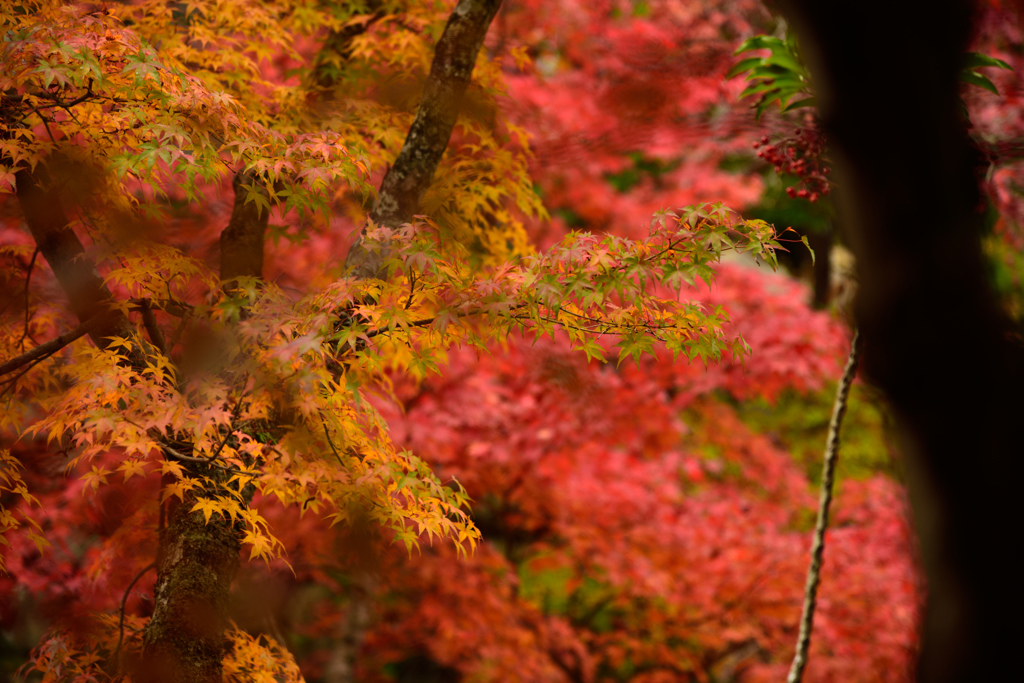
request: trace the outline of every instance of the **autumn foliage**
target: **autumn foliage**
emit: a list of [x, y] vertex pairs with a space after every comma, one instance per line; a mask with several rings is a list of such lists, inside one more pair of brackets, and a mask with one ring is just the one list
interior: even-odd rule
[[[34, 680], [154, 680], [153, 667], [175, 668], [174, 619], [187, 618], [209, 663], [202, 680], [445, 681], [768, 681], [783, 678], [793, 653], [815, 498], [816, 469], [800, 454], [820, 447], [816, 424], [791, 431], [761, 415], [811, 415], [829, 395], [848, 349], [849, 331], [832, 311], [810, 309], [808, 286], [776, 270], [780, 251], [804, 249], [799, 232], [745, 215], [766, 193], [760, 138], [791, 136], [803, 119], [769, 112], [758, 122], [727, 75], [744, 38], [773, 29], [771, 14], [753, 2], [510, 2], [493, 18], [451, 131], [444, 135], [413, 216], [388, 221], [389, 179], [412, 177], [399, 154], [441, 72], [430, 65], [455, 34], [456, 19], [498, 3], [414, 0], [337, 3], [239, 1], [80, 3], [34, 0], [0, 9], [0, 251], [4, 264], [1, 299], [0, 619], [2, 666]], [[866, 387], [857, 394], [848, 431], [857, 448], [839, 486], [807, 679], [908, 681], [913, 676], [922, 593], [905, 499], [883, 407]], [[1020, 221], [1016, 170], [1006, 167], [990, 175], [997, 220], [991, 251], [1006, 264]], [[1008, 85], [1002, 101], [972, 92], [966, 101], [979, 130], [1002, 130], [1021, 92]], [[370, 254], [380, 269], [360, 277], [345, 263], [350, 250]], [[1020, 45], [1020, 36], [1002, 24], [991, 46]]]

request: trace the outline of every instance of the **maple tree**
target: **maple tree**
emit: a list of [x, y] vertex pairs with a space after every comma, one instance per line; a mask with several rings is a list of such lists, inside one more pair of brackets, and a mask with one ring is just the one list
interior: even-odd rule
[[[144, 2], [115, 9], [42, 3], [5, 14], [5, 182], [19, 203], [38, 249], [68, 296], [79, 325], [65, 335], [9, 360], [7, 391], [47, 410], [27, 427], [5, 418], [20, 434], [41, 434], [75, 452], [67, 466], [89, 467], [82, 480], [95, 491], [118, 473], [126, 480], [157, 470], [162, 477], [154, 611], [145, 628], [139, 676], [147, 680], [217, 680], [222, 676], [227, 602], [240, 540], [254, 558], [279, 556], [282, 547], [251, 500], [256, 492], [313, 511], [326, 504], [334, 523], [363, 515], [392, 532], [409, 549], [448, 535], [462, 553], [480, 537], [467, 515], [461, 486], [444, 487], [422, 460], [392, 446], [387, 429], [366, 399], [387, 364], [420, 375], [436, 366], [451, 343], [478, 343], [510, 326], [541, 331], [556, 325], [591, 358], [604, 356], [593, 335], [617, 335], [622, 353], [635, 356], [657, 338], [675, 352], [708, 359], [720, 354], [722, 317], [691, 303], [648, 294], [649, 282], [672, 286], [711, 274], [707, 264], [741, 237], [743, 247], [772, 260], [773, 234], [769, 225], [745, 222], [717, 207], [659, 216], [646, 240], [634, 243], [573, 234], [559, 247], [482, 274], [456, 238], [481, 238], [481, 216], [496, 222], [523, 173], [464, 198], [450, 185], [437, 208], [424, 196], [445, 149], [497, 3], [460, 2], [444, 26], [405, 144], [384, 178], [367, 226], [349, 254], [349, 274], [296, 301], [262, 278], [263, 242], [273, 204], [306, 220], [340, 181], [365, 192], [366, 161], [341, 143], [345, 133], [304, 133], [308, 108], [288, 106], [296, 88], [255, 77], [268, 45], [291, 54], [292, 34], [334, 25], [335, 33], [352, 25], [352, 17], [287, 6], [186, 6], [179, 11]], [[138, 242], [125, 234], [149, 222], [168, 219], [170, 200], [201, 201], [207, 183], [232, 164], [245, 166], [233, 177], [234, 205], [220, 241], [220, 277], [178, 249], [153, 238]], [[503, 153], [493, 131], [466, 123], [463, 132], [482, 160], [448, 169], [445, 179], [478, 178], [476, 170]], [[84, 333], [97, 345], [79, 350], [61, 374], [31, 371]], [[345, 56], [385, 70], [390, 64], [353, 37]], [[27, 314], [20, 345], [61, 318], [55, 306], [49, 318]], [[122, 620], [106, 673], [124, 672]], [[155, 311], [182, 318], [169, 340]], [[352, 135], [363, 125], [376, 131], [385, 121], [360, 121], [358, 112], [346, 122]], [[409, 225], [422, 204], [433, 216], [428, 229]], [[519, 210], [538, 213], [535, 197], [520, 190]], [[236, 49], [211, 49], [214, 26]], [[43, 649], [35, 666], [51, 672], [57, 664]], [[88, 252], [74, 230], [76, 223], [90, 235]], [[100, 659], [91, 655], [73, 664], [84, 671]], [[313, 81], [323, 89], [330, 60]], [[483, 246], [492, 258], [508, 251]]]
[[[247, 2], [81, 4], [33, 1], [5, 10], [1, 214], [10, 304], [3, 313], [3, 488], [5, 630], [41, 613], [48, 626], [25, 668], [55, 679], [351, 680], [778, 680], [789, 666], [799, 610], [813, 496], [806, 465], [787, 451], [807, 447], [760, 425], [759, 412], [808, 411], [838, 376], [848, 334], [829, 314], [808, 309], [803, 285], [747, 265], [717, 262], [734, 246], [771, 266], [783, 235], [710, 202], [742, 207], [757, 201], [764, 185], [750, 144], [765, 134], [728, 76], [736, 47], [772, 20], [756, 2], [557, 2], [486, 2]], [[908, 679], [915, 663], [918, 586], [901, 486], [853, 448], [829, 541], [808, 677], [848, 680]], [[876, 457], [885, 434], [864, 397], [855, 398], [846, 435]]]

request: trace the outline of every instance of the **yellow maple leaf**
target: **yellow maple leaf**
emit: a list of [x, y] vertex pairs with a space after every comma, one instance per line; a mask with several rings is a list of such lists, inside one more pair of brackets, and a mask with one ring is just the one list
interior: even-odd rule
[[128, 460], [119, 465], [117, 470], [124, 473], [124, 481], [127, 481], [134, 476], [142, 476], [146, 474], [145, 467], [146, 463], [141, 460]]
[[218, 501], [207, 498], [200, 498], [189, 512], [194, 512], [198, 510], [203, 512], [205, 522], [209, 523], [211, 517], [214, 512], [221, 513], [223, 512], [223, 505]]

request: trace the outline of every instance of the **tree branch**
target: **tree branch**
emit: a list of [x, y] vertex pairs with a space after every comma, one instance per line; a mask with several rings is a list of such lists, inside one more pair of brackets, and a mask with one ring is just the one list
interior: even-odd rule
[[[92, 261], [85, 256], [84, 246], [71, 228], [58, 193], [53, 188], [45, 187], [47, 179], [39, 176], [45, 172], [38, 166], [34, 174], [23, 168], [16, 173], [17, 196], [30, 231], [40, 251], [49, 264], [69, 299], [73, 311], [82, 322], [95, 317], [113, 297], [100, 278]], [[103, 318], [106, 324], [89, 329], [89, 335], [98, 347], [105, 348], [109, 342], [107, 337], [131, 337], [133, 327], [124, 315], [117, 313]]]
[[149, 299], [143, 299], [140, 305], [141, 313], [144, 326], [149, 336], [150, 340], [162, 353], [166, 353], [166, 342], [162, 332], [158, 325], [153, 311], [153, 307]]
[[[449, 141], [485, 35], [500, 5], [502, 0], [459, 0], [437, 45], [431, 69], [417, 113], [401, 151], [382, 181], [376, 205], [370, 216], [371, 223], [391, 227], [410, 222], [419, 210], [421, 197], [431, 184], [435, 172]], [[346, 262], [347, 269], [357, 278], [380, 278], [387, 258], [386, 249], [368, 249], [361, 236], [350, 250]]]
[[813, 623], [817, 590], [820, 580], [820, 572], [823, 561], [825, 534], [829, 519], [829, 510], [832, 498], [835, 470], [839, 449], [839, 436], [851, 386], [855, 376], [863, 345], [859, 332], [855, 329], [847, 363], [837, 390], [826, 443], [818, 515], [812, 544], [811, 561], [807, 576], [803, 608], [795, 655], [786, 683], [800, 683], [807, 661]]
[[336, 59], [347, 63], [352, 57], [354, 39], [365, 33], [371, 25], [383, 17], [384, 13], [380, 8], [382, 3], [378, 0], [370, 0], [365, 4], [367, 15], [365, 21], [350, 23], [338, 30], [331, 30], [315, 59], [312, 76], [313, 83], [322, 90], [326, 91], [335, 87], [338, 83], [337, 72], [333, 67]]
[[31, 362], [43, 358], [56, 352], [90, 332], [93, 328], [97, 328], [103, 325], [105, 316], [101, 314], [97, 314], [79, 325], [51, 340], [39, 345], [16, 357], [8, 360], [0, 364], [0, 376], [10, 373]]
[[156, 567], [156, 563], [154, 562], [149, 564], [137, 573], [124, 592], [120, 606], [119, 631], [119, 638], [111, 659], [116, 663], [123, 644], [125, 614], [126, 604], [131, 591], [135, 584], [149, 571]]
[[40, 252], [38, 246], [34, 250], [27, 268], [24, 290], [25, 309], [23, 333], [18, 342], [19, 347], [24, 338], [29, 337], [29, 323], [31, 318], [30, 303], [30, 288], [31, 278], [34, 271], [34, 267]]

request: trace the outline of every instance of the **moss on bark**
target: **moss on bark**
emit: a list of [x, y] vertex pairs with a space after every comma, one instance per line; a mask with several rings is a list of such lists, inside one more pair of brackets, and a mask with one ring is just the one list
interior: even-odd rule
[[222, 664], [227, 645], [224, 633], [228, 625], [228, 608], [231, 584], [239, 565], [240, 542], [238, 533], [230, 521], [214, 516], [206, 523], [202, 514], [189, 512], [195, 500], [187, 498], [185, 502], [178, 503], [168, 516], [168, 523], [161, 541], [157, 563], [158, 577], [155, 589], [155, 610], [144, 636], [143, 670], [136, 677], [145, 683], [193, 683], [222, 680]]

